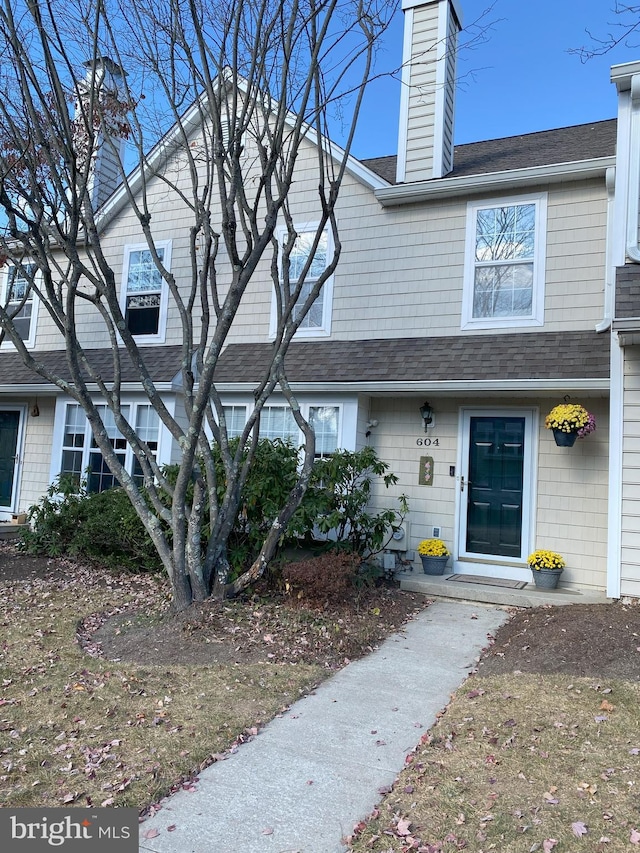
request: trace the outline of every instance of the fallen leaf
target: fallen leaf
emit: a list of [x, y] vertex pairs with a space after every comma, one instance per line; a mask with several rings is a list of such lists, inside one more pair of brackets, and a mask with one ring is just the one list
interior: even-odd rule
[[576, 837], [580, 838], [588, 833], [588, 829], [584, 823], [580, 821], [572, 823], [571, 827], [573, 833]]
[[396, 827], [396, 834], [400, 836], [408, 836], [410, 833], [409, 828], [412, 822], [405, 818], [400, 818]]
[[555, 839], [550, 838], [544, 840], [543, 845], [543, 849], [544, 853], [549, 853], [559, 842]]
[[272, 827], [266, 827], [262, 830], [262, 834], [265, 835], [269, 835], [273, 834], [274, 831]]
[[640, 844], [640, 833], [636, 829], [632, 829], [631, 832], [630, 839], [630, 843], [637, 845]]
[[143, 837], [146, 839], [152, 839], [158, 837], [160, 833], [157, 829], [153, 828], [148, 830], [147, 830], [143, 833]]

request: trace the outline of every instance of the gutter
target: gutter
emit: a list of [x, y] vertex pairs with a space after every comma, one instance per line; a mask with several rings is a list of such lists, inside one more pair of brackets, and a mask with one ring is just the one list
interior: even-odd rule
[[[560, 393], [596, 391], [607, 394], [609, 390], [609, 377], [605, 378], [549, 379], [480, 380], [442, 381], [372, 381], [302, 382], [290, 381], [291, 388], [297, 392], [315, 392], [363, 394], [372, 393], [390, 394], [407, 393], [423, 394], [429, 392], [461, 396], [471, 396], [479, 392], [484, 392], [527, 395], [541, 392]], [[220, 393], [253, 393], [256, 383], [244, 382], [228, 382], [215, 385]]]
[[374, 195], [383, 207], [387, 207], [436, 199], [453, 198], [473, 193], [497, 191], [539, 183], [550, 184], [604, 177], [609, 168], [615, 166], [615, 157], [611, 156], [587, 160], [540, 166], [467, 176], [441, 178], [423, 182], [404, 184], [376, 190]]

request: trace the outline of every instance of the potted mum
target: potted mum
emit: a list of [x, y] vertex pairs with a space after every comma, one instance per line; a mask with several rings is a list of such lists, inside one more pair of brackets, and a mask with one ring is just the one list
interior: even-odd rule
[[530, 554], [527, 560], [528, 564], [532, 571], [533, 579], [536, 586], [548, 589], [555, 589], [559, 581], [561, 573], [566, 565], [564, 558], [558, 553], [543, 549], [539, 549]]
[[545, 427], [553, 431], [555, 441], [558, 446], [572, 447], [577, 438], [582, 438], [596, 430], [595, 417], [579, 404], [564, 403], [554, 407], [545, 419]]
[[422, 561], [424, 573], [431, 575], [441, 575], [443, 574], [450, 555], [450, 551], [442, 540], [433, 538], [424, 540], [420, 542], [417, 549]]

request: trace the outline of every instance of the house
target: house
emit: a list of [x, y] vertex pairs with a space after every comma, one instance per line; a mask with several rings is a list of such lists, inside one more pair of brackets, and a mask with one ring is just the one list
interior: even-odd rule
[[[527, 580], [526, 556], [537, 547], [562, 552], [568, 564], [562, 581], [614, 597], [640, 595], [640, 91], [640, 62], [613, 67], [612, 79], [619, 93], [618, 119], [454, 147], [455, 39], [462, 21], [458, 0], [405, 0], [404, 80], [397, 156], [350, 162], [337, 211], [343, 249], [340, 263], [298, 333], [287, 356], [288, 375], [305, 415], [315, 424], [319, 453], [372, 445], [400, 478], [395, 493], [409, 496], [410, 514], [395, 547], [406, 555], [436, 531], [452, 548], [454, 572]], [[97, 491], [113, 484], [80, 406], [26, 368], [6, 344], [0, 353], [0, 519], [34, 504], [59, 472], [79, 473], [91, 468], [89, 487]], [[116, 189], [104, 202], [104, 246], [120, 276], [121, 297], [151, 358], [152, 376], [170, 413], [178, 412], [182, 394], [177, 378], [180, 354], [166, 291], [146, 275], [147, 251], [125, 197]], [[215, 375], [232, 433], [242, 427], [273, 336], [272, 283], [258, 274], [249, 300], [241, 305]], [[124, 377], [129, 420], [163, 463], [173, 460], [176, 446], [153, 413], [133, 374]], [[544, 422], [549, 409], [565, 400], [582, 403], [596, 417], [597, 431], [568, 448], [557, 447]], [[32, 300], [23, 307], [24, 340], [53, 364], [65, 361], [50, 321]], [[171, 210], [157, 245], [176, 276], [186, 261], [187, 230]], [[281, 396], [273, 395], [260, 422], [263, 436], [298, 438], [298, 430]], [[109, 345], [87, 315], [78, 334], [90, 343], [95, 372], [108, 369]], [[297, 230], [304, 236], [308, 221], [304, 155], [291, 204]], [[131, 452], [107, 419], [114, 444], [131, 473], [137, 474]]]

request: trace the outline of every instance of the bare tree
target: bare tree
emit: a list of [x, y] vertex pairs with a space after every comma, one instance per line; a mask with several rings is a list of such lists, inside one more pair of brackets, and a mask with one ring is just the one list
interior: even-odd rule
[[605, 34], [598, 35], [588, 28], [586, 32], [590, 39], [590, 44], [570, 49], [569, 53], [577, 54], [583, 63], [594, 57], [604, 55], [619, 45], [623, 44], [631, 47], [636, 46], [640, 41], [640, 5], [623, 2], [615, 0], [612, 10], [619, 18], [609, 23], [610, 31]]
[[[69, 395], [83, 408], [102, 456], [126, 492], [150, 536], [169, 577], [176, 609], [229, 590], [226, 544], [239, 508], [240, 496], [256, 448], [262, 407], [276, 388], [285, 396], [305, 440], [299, 479], [276, 518], [252, 567], [232, 588], [237, 591], [262, 573], [307, 487], [314, 456], [314, 436], [287, 381], [283, 356], [337, 264], [341, 249], [335, 211], [366, 83], [370, 77], [377, 43], [394, 9], [383, 0], [129, 0], [120, 7], [115, 0], [3, 0], [0, 15], [0, 201], [7, 221], [0, 252], [17, 271], [0, 307], [0, 328], [31, 370]], [[168, 315], [179, 328], [180, 368], [184, 413], [172, 414], [152, 378], [149, 349], [141, 346], [131, 316], [157, 311], [157, 296], [141, 293], [123, 307], [113, 253], [105, 239], [113, 197], [124, 198], [152, 262], [139, 274], [162, 282], [169, 295]], [[238, 446], [231, 442], [216, 379], [216, 366], [235, 319], [257, 276], [266, 269], [275, 290], [275, 338]], [[124, 367], [134, 366], [137, 383], [181, 451], [176, 475], [169, 480], [122, 404]], [[64, 369], [25, 345], [19, 321], [34, 294], [67, 357]], [[291, 208], [292, 189], [301, 155], [308, 170], [310, 150], [315, 164], [313, 227], [302, 252]], [[188, 233], [188, 259], [175, 274], [166, 260], [159, 235], [158, 181], [162, 187], [162, 203]], [[104, 415], [108, 415], [135, 455], [144, 484], [127, 472]], [[338, 108], [348, 129], [341, 150], [329, 143], [328, 118]], [[98, 339], [110, 349], [110, 371], [97, 370], [91, 353]], [[220, 450], [225, 483], [217, 482], [211, 439]], [[317, 254], [329, 252], [319, 273], [313, 267]], [[89, 339], [79, 331], [89, 316], [93, 331]], [[122, 161], [122, 140], [135, 159]]]

